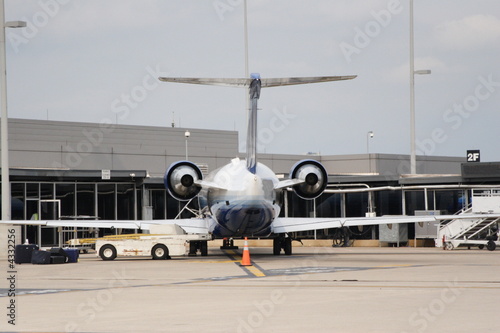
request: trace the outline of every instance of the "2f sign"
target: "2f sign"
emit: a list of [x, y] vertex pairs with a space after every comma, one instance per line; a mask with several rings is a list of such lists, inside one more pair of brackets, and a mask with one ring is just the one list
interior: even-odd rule
[[480, 151], [478, 150], [468, 150], [467, 153], [467, 162], [480, 162]]

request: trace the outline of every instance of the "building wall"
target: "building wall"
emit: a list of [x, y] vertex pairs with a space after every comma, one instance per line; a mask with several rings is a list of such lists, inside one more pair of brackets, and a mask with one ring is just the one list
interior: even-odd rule
[[[45, 200], [60, 200], [65, 215], [85, 215], [111, 219], [128, 219], [141, 218], [144, 207], [152, 208], [153, 218], [173, 218], [179, 209], [178, 203], [169, 197], [159, 181], [167, 167], [174, 162], [185, 158], [186, 149], [185, 128], [177, 128], [98, 124], [16, 119], [9, 119], [10, 163], [11, 168], [63, 168], [73, 170], [64, 172], [76, 174], [91, 172], [97, 173], [103, 169], [113, 170], [112, 174], [119, 174], [121, 170], [138, 170], [144, 179], [147, 171], [152, 177], [148, 178], [149, 184], [137, 186], [130, 177], [120, 183], [103, 182], [95, 176], [88, 180], [68, 181], [63, 172], [56, 182], [47, 177], [36, 180], [33, 176], [23, 179], [19, 174], [25, 170], [16, 170], [18, 180], [12, 183], [14, 202], [21, 203], [21, 218], [30, 218], [38, 207], [39, 203]], [[356, 183], [373, 181], [380, 182], [397, 179], [399, 175], [409, 173], [409, 155], [367, 154], [332, 156], [321, 156], [270, 154], [259, 154], [259, 160], [278, 173], [287, 173], [296, 162], [303, 159], [315, 159], [323, 163], [330, 175], [352, 174], [379, 174], [380, 176], [337, 177]], [[224, 131], [189, 129], [191, 135], [188, 141], [189, 160], [199, 164], [207, 164], [209, 171], [225, 165], [231, 159], [237, 156], [244, 158], [244, 154], [238, 152], [238, 133], [234, 131]], [[342, 213], [341, 204], [346, 202], [345, 215], [350, 216], [362, 216], [367, 210], [367, 194], [363, 193], [345, 194], [328, 194], [319, 200], [318, 214], [322, 216], [338, 216]], [[461, 174], [461, 164], [466, 158], [418, 156], [417, 171], [421, 174]], [[375, 193], [377, 215], [400, 214], [401, 199], [399, 193]], [[430, 200], [440, 205], [430, 209], [452, 211], [461, 208], [460, 201], [464, 190], [449, 191], [431, 191], [430, 196], [440, 196], [438, 200]], [[413, 192], [406, 200], [406, 213], [425, 209], [423, 191]], [[290, 200], [292, 216], [312, 216], [312, 202], [300, 202], [296, 197], [295, 201]], [[54, 170], [27, 170], [33, 174], [50, 173]], [[429, 183], [429, 179], [399, 178], [399, 180], [423, 181]], [[0, 236], [7, 234], [5, 225], [0, 231]], [[40, 190], [35, 191], [28, 189], [34, 186]], [[21, 232], [16, 233], [22, 239]]]
[[[162, 175], [170, 163], [185, 159], [186, 145], [185, 128], [178, 128], [81, 123], [17, 119], [9, 119], [10, 167], [47, 168], [91, 169], [96, 170], [102, 169], [123, 170], [137, 169], [148, 170], [153, 175]], [[188, 140], [188, 147], [189, 159], [197, 163], [207, 163], [210, 169], [214, 169], [223, 165], [231, 158], [237, 156], [238, 142], [238, 133], [233, 131], [225, 131], [189, 129], [191, 134]]]
[[[19, 119], [9, 119], [10, 163], [11, 167], [36, 168], [64, 168], [80, 170], [147, 170], [152, 177], [161, 177], [171, 163], [185, 159], [186, 147], [185, 128], [179, 128], [67, 122]], [[314, 159], [322, 162], [329, 174], [366, 174], [397, 175], [409, 173], [409, 155], [383, 154], [363, 154], [330, 156], [275, 154], [259, 154], [257, 159], [278, 173], [289, 173], [291, 167], [298, 161], [304, 159]], [[209, 171], [219, 168], [235, 157], [245, 158], [245, 154], [238, 151], [238, 133], [234, 131], [227, 131], [196, 129], [189, 129], [191, 134], [188, 140], [188, 159], [196, 163], [208, 165]], [[448, 157], [417, 156], [417, 172], [423, 174], [461, 174], [460, 165], [466, 158]]]
[[[372, 173], [389, 176], [401, 175], [410, 173], [410, 156], [397, 154], [359, 154], [355, 155], [321, 156], [320, 160], [327, 170], [329, 174], [358, 173]], [[417, 173], [422, 174], [461, 174], [461, 163], [465, 163], [465, 157], [417, 156]]]

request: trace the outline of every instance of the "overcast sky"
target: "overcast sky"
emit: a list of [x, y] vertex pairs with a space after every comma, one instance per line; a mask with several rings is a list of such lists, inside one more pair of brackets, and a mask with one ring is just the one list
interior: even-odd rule
[[[239, 130], [241, 142], [246, 136], [245, 90], [235, 88], [181, 85], [156, 81], [158, 76], [205, 77], [241, 77], [245, 76], [244, 57], [243, 0], [5, 0], [6, 20], [24, 20], [29, 23], [26, 29], [10, 29], [7, 33], [8, 93], [9, 117], [84, 122], [112, 121], [120, 124], [170, 126], [174, 118], [177, 127], [227, 130]], [[315, 152], [325, 155], [371, 153], [410, 154], [409, 0], [248, 0], [249, 52], [249, 70], [265, 77], [332, 75], [359, 75], [355, 80], [301, 86], [269, 88], [262, 91], [259, 110], [260, 152], [297, 154]], [[415, 39], [415, 69], [431, 69], [432, 75], [415, 75], [416, 129], [419, 154], [443, 156], [464, 156], [467, 149], [481, 149], [482, 161], [500, 161], [500, 2], [496, 0], [414, 0]], [[374, 131], [374, 137], [367, 143], [368, 131]]]

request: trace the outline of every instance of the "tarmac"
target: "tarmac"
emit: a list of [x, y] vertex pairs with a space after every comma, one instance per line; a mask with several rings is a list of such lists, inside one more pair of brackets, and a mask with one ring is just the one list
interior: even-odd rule
[[156, 261], [149, 258], [119, 258], [113, 261], [103, 261], [94, 254], [81, 255], [78, 263], [51, 265], [22, 264], [9, 267], [6, 260], [0, 261], [4, 276], [0, 285], [0, 306], [4, 313], [0, 322], [0, 331], [7, 332], [309, 332], [500, 332], [497, 303], [500, 298], [500, 252], [475, 249], [446, 251], [436, 248], [367, 248], [300, 247], [294, 244], [294, 255], [273, 256], [270, 247], [250, 248], [252, 266], [240, 266], [242, 249], [222, 251], [211, 247], [207, 257], [175, 257], [171, 260]]

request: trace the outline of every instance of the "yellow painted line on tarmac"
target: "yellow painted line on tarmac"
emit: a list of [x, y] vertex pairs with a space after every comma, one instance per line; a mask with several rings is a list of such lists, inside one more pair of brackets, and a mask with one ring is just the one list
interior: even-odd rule
[[[252, 264], [251, 266], [241, 266], [242, 268], [251, 274], [256, 277], [265, 277], [266, 275], [258, 268]], [[234, 250], [225, 250], [226, 254], [233, 258], [242, 256], [236, 251]], [[236, 260], [233, 262], [241, 262], [241, 258], [240, 260]]]
[[255, 276], [258, 277], [262, 277], [266, 276], [263, 272], [256, 267], [254, 266], [244, 266], [247, 270]]
[[185, 262], [190, 263], [234, 263], [241, 262], [238, 260], [205, 260], [207, 261], [199, 260], [190, 260]]

